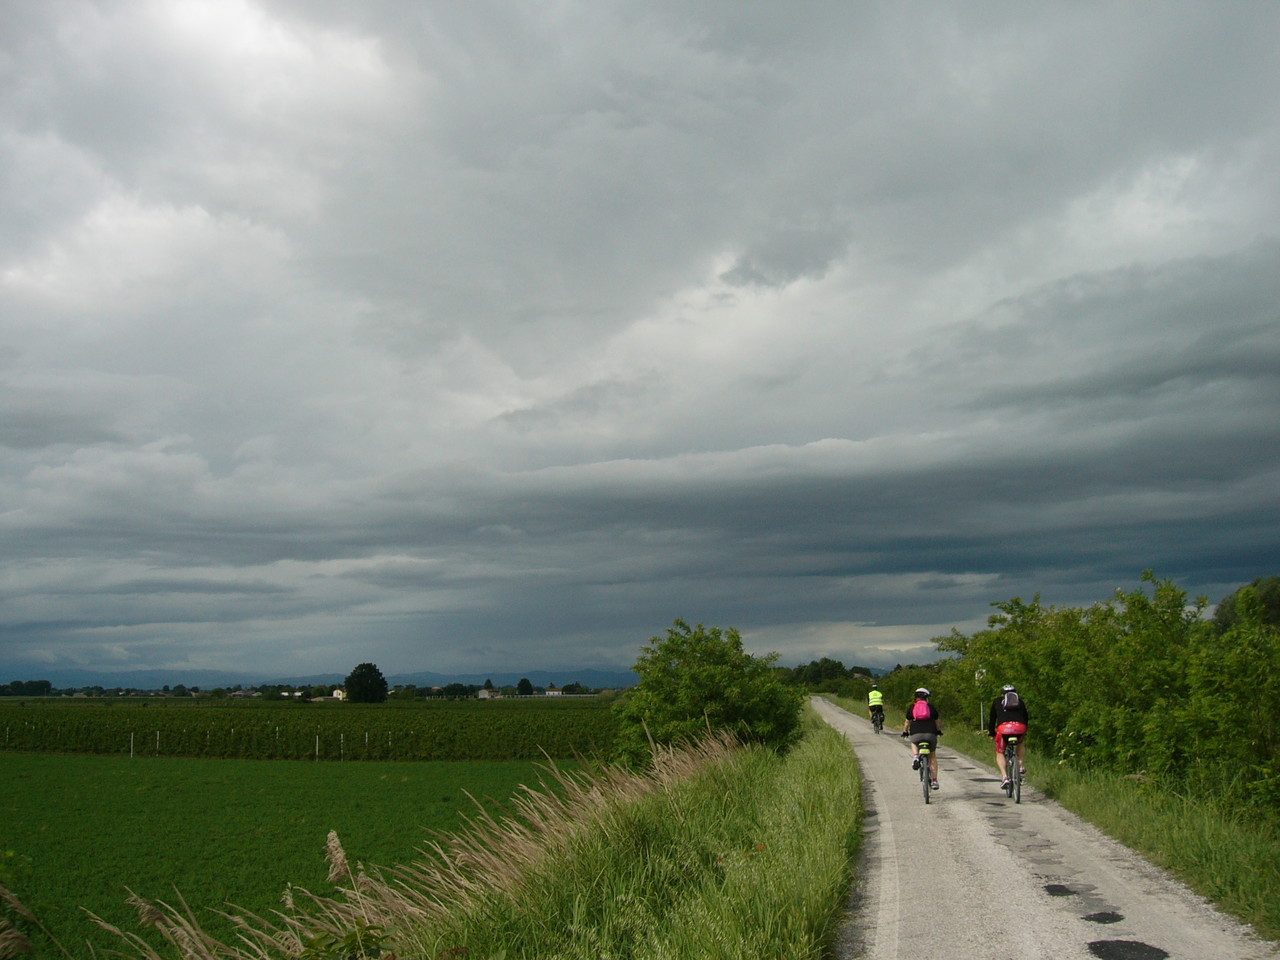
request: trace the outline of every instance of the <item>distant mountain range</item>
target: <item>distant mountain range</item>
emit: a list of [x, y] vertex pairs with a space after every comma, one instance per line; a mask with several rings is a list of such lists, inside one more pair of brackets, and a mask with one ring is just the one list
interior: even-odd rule
[[[46, 680], [59, 689], [93, 686], [154, 690], [181, 685], [209, 690], [221, 687], [275, 685], [340, 685], [347, 674], [292, 675], [272, 677], [222, 671], [196, 670], [154, 670], [103, 672], [69, 669], [33, 670], [28, 667], [17, 670], [0, 666], [0, 684], [16, 680]], [[610, 670], [565, 668], [462, 674], [447, 674], [431, 672], [386, 675], [389, 685], [442, 686], [454, 683], [482, 685], [488, 679], [497, 687], [516, 685], [524, 677], [537, 687], [578, 683], [594, 689], [631, 687], [638, 682], [638, 677], [628, 669]]]

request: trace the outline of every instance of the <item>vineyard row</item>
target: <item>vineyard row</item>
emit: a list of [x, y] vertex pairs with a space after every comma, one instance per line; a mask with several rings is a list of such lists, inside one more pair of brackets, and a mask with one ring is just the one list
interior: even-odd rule
[[1, 748], [11, 751], [182, 757], [317, 760], [519, 760], [600, 755], [610, 751], [615, 725], [609, 710], [537, 711], [483, 715], [476, 713], [387, 714], [382, 725], [352, 724], [347, 717], [223, 717], [203, 722], [176, 713], [172, 715], [122, 716], [115, 709], [93, 717], [90, 710], [79, 710], [59, 716], [51, 712], [35, 718], [4, 717]]

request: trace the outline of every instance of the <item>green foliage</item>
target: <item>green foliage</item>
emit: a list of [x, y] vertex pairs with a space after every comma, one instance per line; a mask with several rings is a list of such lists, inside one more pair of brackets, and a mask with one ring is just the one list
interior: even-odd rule
[[37, 701], [0, 701], [0, 750], [107, 754], [143, 756], [350, 761], [381, 760], [465, 760], [567, 758], [606, 754], [611, 751], [617, 722], [606, 700], [592, 698], [477, 701], [397, 700], [375, 705], [298, 702], [294, 700], [212, 700], [96, 701], [56, 698]]
[[640, 763], [650, 755], [649, 741], [664, 745], [694, 740], [709, 731], [728, 730], [743, 741], [783, 747], [799, 736], [802, 693], [782, 679], [772, 668], [777, 654], [756, 658], [745, 652], [738, 630], [689, 625], [677, 619], [664, 638], [652, 637], [633, 668], [640, 679], [638, 685], [614, 706], [620, 722], [617, 741], [619, 757]]
[[872, 670], [868, 667], [857, 665], [847, 667], [840, 661], [827, 656], [790, 669], [778, 668], [787, 681], [813, 693], [823, 693], [855, 699], [864, 698], [872, 683]]
[[1217, 606], [1213, 618], [1214, 624], [1220, 632], [1224, 632], [1236, 624], [1239, 619], [1237, 607], [1241, 593], [1246, 589], [1251, 589], [1263, 609], [1263, 620], [1271, 626], [1280, 626], [1280, 576], [1254, 579], [1249, 585], [1222, 599]]
[[351, 929], [341, 936], [326, 931], [309, 938], [300, 956], [300, 960], [363, 960], [382, 957], [388, 933], [380, 927], [357, 920]]
[[926, 667], [900, 668], [881, 682], [888, 696], [901, 703], [915, 685], [929, 686], [945, 718], [951, 712], [978, 720], [1004, 683], [1015, 683], [1029, 704], [1032, 743], [1056, 760], [1099, 770], [1146, 774], [1168, 790], [1213, 793], [1232, 805], [1272, 806], [1280, 799], [1280, 629], [1270, 622], [1267, 607], [1251, 585], [1237, 592], [1232, 625], [1221, 631], [1203, 616], [1205, 600], [1189, 600], [1185, 591], [1147, 571], [1142, 586], [1086, 608], [1054, 608], [1016, 598], [998, 604], [987, 629], [968, 636], [957, 633], [934, 642], [954, 658]]
[[[347, 700], [354, 703], [380, 703], [386, 701], [388, 694], [388, 682], [375, 664], [366, 662], [355, 667], [344, 683]], [[324, 695], [323, 687], [319, 695]]]
[[48, 680], [28, 681], [16, 680], [4, 685], [0, 685], [0, 697], [25, 697], [50, 696], [54, 694], [53, 686]]

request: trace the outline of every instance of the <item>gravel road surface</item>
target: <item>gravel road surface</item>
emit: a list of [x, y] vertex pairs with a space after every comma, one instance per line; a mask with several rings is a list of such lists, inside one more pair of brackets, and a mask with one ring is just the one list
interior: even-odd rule
[[1019, 805], [1001, 793], [994, 765], [982, 765], [948, 748], [944, 734], [939, 745], [939, 789], [925, 805], [906, 742], [897, 735], [901, 723], [891, 716], [885, 734], [875, 735], [865, 716], [855, 716], [820, 698], [813, 698], [818, 713], [853, 744], [863, 772], [867, 816], [862, 862], [838, 959], [909, 960], [1091, 960], [1248, 960], [1280, 957], [1280, 946], [1264, 941], [1127, 848], [1111, 840], [1034, 789], [1025, 785]]

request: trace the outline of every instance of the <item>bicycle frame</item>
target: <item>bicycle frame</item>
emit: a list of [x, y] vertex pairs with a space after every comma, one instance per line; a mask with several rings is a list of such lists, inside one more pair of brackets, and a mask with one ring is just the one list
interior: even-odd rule
[[925, 804], [931, 803], [931, 783], [930, 764], [931, 748], [927, 742], [923, 742], [918, 745], [919, 770]]
[[1015, 803], [1020, 803], [1021, 797], [1022, 776], [1021, 765], [1017, 755], [1017, 746], [1020, 741], [1020, 735], [1006, 735], [1004, 739], [1003, 753], [1005, 760], [1005, 766], [1006, 784], [1003, 788], [1007, 796], [1015, 800]]

